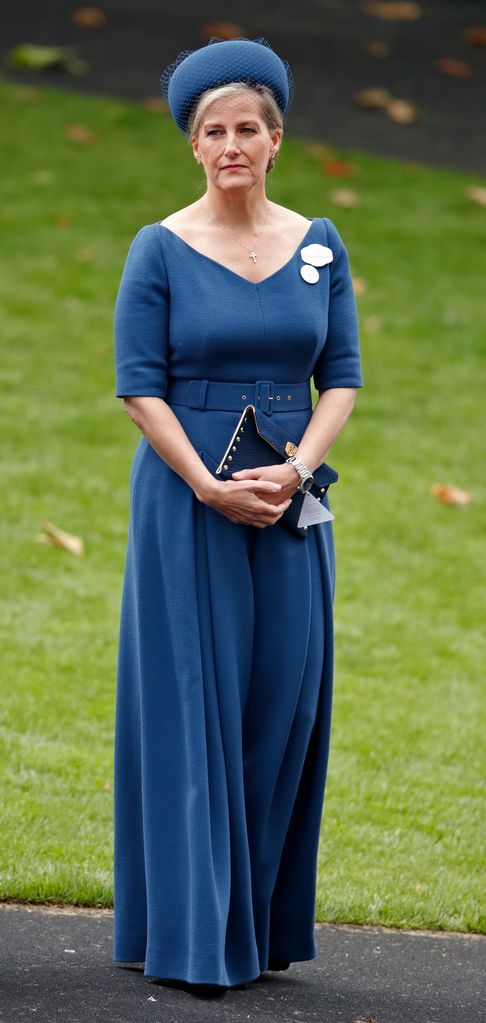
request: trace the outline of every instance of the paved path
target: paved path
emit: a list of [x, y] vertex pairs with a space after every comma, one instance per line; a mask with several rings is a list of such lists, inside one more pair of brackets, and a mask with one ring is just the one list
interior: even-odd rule
[[[23, 0], [0, 5], [0, 24], [3, 53], [22, 42], [76, 46], [78, 54], [90, 63], [89, 73], [76, 79], [56, 70], [40, 76], [4, 67], [4, 73], [18, 81], [43, 82], [63, 88], [137, 100], [159, 93], [159, 73], [183, 49], [194, 49], [203, 44], [200, 27], [219, 18], [238, 24], [250, 39], [263, 35], [292, 66], [296, 83], [295, 97], [286, 127], [289, 134], [322, 140], [338, 146], [484, 174], [486, 170], [486, 132], [481, 131], [486, 103], [486, 50], [467, 45], [463, 39], [463, 29], [486, 22], [484, 0], [422, 0], [423, 16], [416, 20], [384, 20], [365, 14], [357, 0], [307, 0], [299, 5], [293, 0], [268, 0], [263, 4], [249, 4], [243, 0], [228, 0], [220, 6], [193, 0], [175, 6], [156, 0], [97, 0], [107, 17], [106, 26], [99, 30], [77, 27], [71, 23], [71, 11], [79, 4], [68, 4], [63, 0]], [[394, 96], [421, 105], [422, 119], [409, 126], [396, 124], [383, 114], [360, 109], [353, 100], [356, 90], [383, 86]], [[474, 75], [469, 80], [445, 77], [434, 69], [435, 60], [446, 57], [470, 63]], [[388, 42], [392, 53], [385, 59], [373, 58], [362, 49], [364, 40]]]
[[320, 954], [314, 961], [293, 964], [286, 972], [264, 972], [258, 979], [229, 990], [219, 999], [197, 997], [180, 987], [149, 982], [140, 968], [118, 968], [112, 964], [112, 912], [52, 910], [0, 905], [0, 1020], [4, 1023], [54, 1023], [59, 1020], [80, 1023], [191, 1023], [248, 1023], [381, 1023], [486, 1023], [486, 937], [399, 931], [318, 924], [315, 932]]

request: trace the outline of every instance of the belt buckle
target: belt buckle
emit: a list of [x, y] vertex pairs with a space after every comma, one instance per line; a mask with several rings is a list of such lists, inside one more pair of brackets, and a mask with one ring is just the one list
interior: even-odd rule
[[272, 381], [259, 380], [255, 382], [255, 406], [264, 412], [271, 412], [274, 398], [273, 393], [274, 382]]

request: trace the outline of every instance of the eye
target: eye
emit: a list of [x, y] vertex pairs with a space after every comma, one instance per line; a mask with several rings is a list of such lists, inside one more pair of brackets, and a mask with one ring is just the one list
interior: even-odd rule
[[254, 129], [250, 127], [245, 127], [241, 130], [244, 131], [248, 131], [254, 133], [255, 133], [255, 129]]

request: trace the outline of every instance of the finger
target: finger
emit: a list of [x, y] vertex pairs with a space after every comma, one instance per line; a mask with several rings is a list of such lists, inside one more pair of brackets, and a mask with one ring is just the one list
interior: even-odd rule
[[286, 510], [289, 507], [290, 501], [284, 501], [283, 503], [276, 505], [271, 505], [271, 510], [268, 514], [268, 519], [270, 522], [274, 521], [282, 515]]
[[265, 490], [275, 492], [282, 489], [282, 484], [275, 481], [272, 481], [260, 479], [252, 479], [236, 480], [233, 482], [240, 482], [242, 486], [242, 489], [255, 490]]
[[258, 474], [262, 472], [264, 467], [253, 467], [249, 468], [232, 472], [232, 476], [235, 477], [248, 479], [251, 478], [257, 478]]

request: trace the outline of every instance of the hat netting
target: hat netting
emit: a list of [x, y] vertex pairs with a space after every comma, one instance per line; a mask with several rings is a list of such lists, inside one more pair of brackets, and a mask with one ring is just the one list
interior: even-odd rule
[[[293, 75], [288, 61], [278, 56], [264, 36], [251, 41], [242, 36], [228, 41], [212, 35], [205, 47], [181, 51], [173, 62], [162, 71], [160, 77], [161, 94], [168, 99], [171, 112], [180, 130], [186, 133], [189, 116], [199, 97], [208, 89], [234, 82], [266, 85], [273, 94], [284, 120], [293, 100], [294, 86]], [[215, 50], [207, 51], [215, 44], [225, 44], [225, 59], [208, 60], [211, 56], [219, 57]], [[237, 45], [229, 49], [227, 44], [251, 43], [252, 48], [244, 48], [244, 53]], [[259, 52], [253, 44], [259, 44], [269, 50], [268, 57], [263, 51]], [[175, 72], [194, 54], [199, 55], [185, 64], [183, 69], [174, 77]]]

